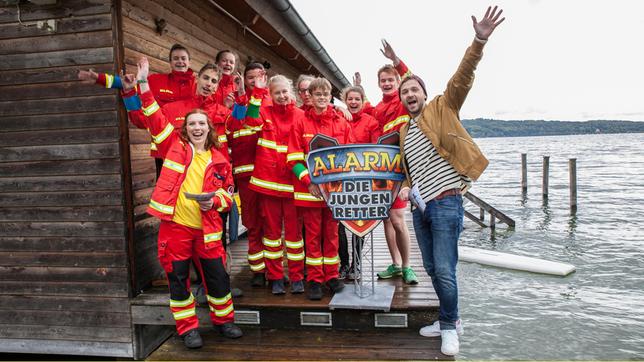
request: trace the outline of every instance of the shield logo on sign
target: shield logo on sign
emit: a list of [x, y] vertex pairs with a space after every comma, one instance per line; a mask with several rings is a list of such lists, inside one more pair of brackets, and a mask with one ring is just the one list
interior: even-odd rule
[[341, 221], [354, 235], [363, 236], [370, 232], [383, 220], [389, 217], [389, 210], [398, 194], [401, 183], [404, 179], [401, 156], [399, 152], [398, 142], [399, 136], [397, 132], [380, 137], [378, 144], [363, 144], [339, 145], [335, 139], [322, 135], [316, 135], [311, 141], [307, 164], [312, 182], [318, 185], [327, 204], [330, 208], [335, 219]]

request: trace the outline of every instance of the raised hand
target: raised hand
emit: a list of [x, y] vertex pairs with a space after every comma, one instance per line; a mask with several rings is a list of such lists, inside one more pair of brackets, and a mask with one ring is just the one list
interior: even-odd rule
[[354, 74], [353, 81], [353, 85], [358, 87], [361, 86], [361, 76], [359, 72], [355, 72]]
[[497, 14], [497, 10], [498, 6], [495, 6], [492, 10], [491, 6], [487, 8], [487, 11], [479, 23], [474, 15], [471, 16], [473, 22], [473, 26], [477, 37], [482, 40], [487, 40], [492, 33], [498, 25], [502, 23], [505, 20], [505, 16], [499, 20], [499, 18], [504, 11], [500, 8]]
[[225, 107], [231, 109], [233, 106], [235, 102], [235, 97], [233, 92], [230, 92], [223, 101]]
[[78, 74], [78, 79], [84, 81], [91, 82], [95, 82], [98, 78], [98, 74], [92, 70], [90, 69], [86, 71], [80, 70]]
[[384, 39], [381, 40], [383, 47], [384, 48], [380, 50], [382, 54], [393, 62], [394, 66], [398, 65], [400, 61], [395, 52], [389, 43]]
[[241, 96], [245, 94], [245, 87], [242, 74], [238, 71], [234, 73], [234, 76], [233, 81], [236, 86], [238, 96]]
[[149, 62], [147, 58], [148, 57], [143, 57], [138, 61], [137, 66], [137, 80], [147, 80], [147, 78], [149, 74]]
[[127, 92], [135, 88], [136, 82], [136, 77], [132, 74], [125, 74], [121, 73], [121, 80], [124, 92]]
[[257, 79], [255, 82], [255, 87], [260, 88], [266, 88], [267, 82], [267, 76], [265, 70]]

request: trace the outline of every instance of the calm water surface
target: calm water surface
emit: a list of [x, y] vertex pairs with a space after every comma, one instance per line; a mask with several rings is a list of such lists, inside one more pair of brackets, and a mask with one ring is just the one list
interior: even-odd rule
[[[490, 160], [489, 167], [471, 191], [516, 221], [515, 231], [509, 231], [503, 224], [493, 233], [466, 220], [461, 244], [570, 263], [577, 267], [576, 273], [564, 278], [501, 269], [459, 262], [460, 309], [465, 328], [459, 359], [644, 359], [644, 147], [644, 134], [622, 134], [618, 135], [599, 135], [477, 139], [478, 143]], [[578, 212], [572, 216], [569, 210], [568, 158], [577, 158]], [[550, 195], [547, 204], [541, 200], [542, 157], [550, 155]], [[528, 153], [528, 192], [526, 198], [521, 196], [521, 153]], [[466, 205], [466, 210], [475, 211], [472, 204]]]

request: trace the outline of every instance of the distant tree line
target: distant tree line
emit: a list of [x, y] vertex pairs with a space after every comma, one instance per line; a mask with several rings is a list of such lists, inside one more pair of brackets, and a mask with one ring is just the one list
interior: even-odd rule
[[473, 137], [508, 137], [531, 136], [564, 135], [590, 134], [603, 133], [601, 134], [620, 133], [644, 133], [644, 122], [599, 120], [574, 122], [572, 121], [545, 121], [541, 120], [509, 121], [503, 121], [499, 120], [478, 118], [471, 120], [462, 120], [464, 126]]

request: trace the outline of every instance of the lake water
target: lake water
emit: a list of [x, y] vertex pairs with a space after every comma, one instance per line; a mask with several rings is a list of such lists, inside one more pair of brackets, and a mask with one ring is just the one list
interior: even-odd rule
[[[469, 263], [459, 263], [460, 310], [465, 329], [461, 342], [461, 359], [644, 359], [644, 179], [644, 134], [618, 134], [614, 135], [596, 135], [477, 139], [478, 143], [490, 161], [489, 167], [472, 189], [473, 193], [514, 219], [517, 224], [513, 232], [500, 223], [495, 232], [480, 228], [466, 219], [460, 244], [570, 263], [576, 266], [577, 271], [566, 278], [506, 270]], [[569, 211], [568, 158], [577, 158], [578, 210], [574, 217]], [[547, 204], [543, 203], [541, 193], [542, 159], [544, 155], [550, 156], [550, 195]], [[524, 199], [521, 192], [521, 153], [528, 154], [528, 193]], [[474, 211], [471, 203], [465, 208]]]

